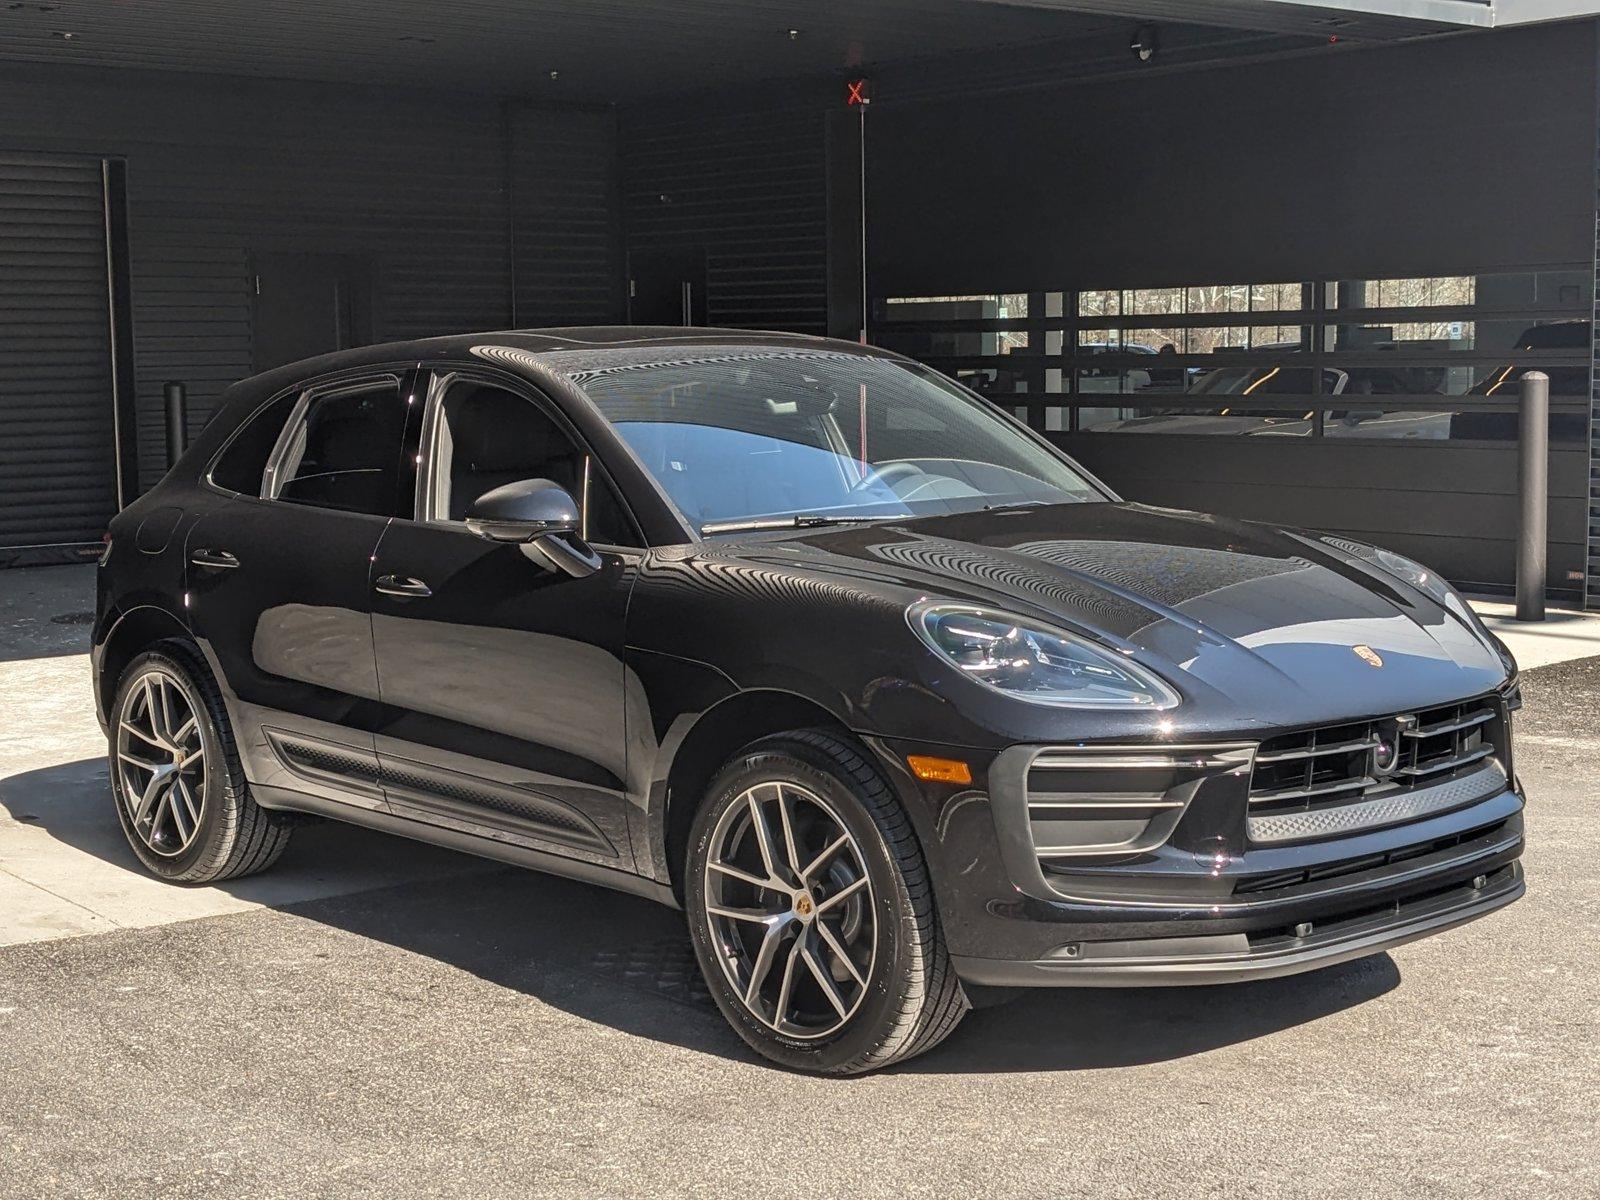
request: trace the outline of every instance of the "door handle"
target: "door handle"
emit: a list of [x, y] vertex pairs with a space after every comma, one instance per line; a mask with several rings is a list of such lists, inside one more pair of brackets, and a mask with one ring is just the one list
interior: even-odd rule
[[240, 566], [240, 561], [236, 556], [226, 550], [206, 549], [196, 549], [191, 556], [191, 563], [196, 566], [214, 569], [234, 569]]
[[421, 598], [431, 596], [431, 589], [422, 581], [408, 577], [398, 577], [394, 575], [385, 575], [375, 580], [374, 589], [381, 594], [405, 598]]

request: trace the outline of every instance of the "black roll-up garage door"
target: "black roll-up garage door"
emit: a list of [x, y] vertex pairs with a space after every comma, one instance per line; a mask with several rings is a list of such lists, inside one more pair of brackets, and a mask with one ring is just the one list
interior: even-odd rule
[[108, 285], [103, 176], [101, 160], [0, 151], [0, 561], [14, 556], [4, 552], [23, 547], [63, 547], [97, 541], [116, 506]]

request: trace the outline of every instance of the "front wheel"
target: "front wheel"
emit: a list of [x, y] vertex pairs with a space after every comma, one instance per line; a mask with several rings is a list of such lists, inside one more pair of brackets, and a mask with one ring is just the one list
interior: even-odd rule
[[933, 1047], [952, 1031], [969, 1007], [940, 934], [927, 867], [906, 815], [872, 765], [853, 746], [827, 733], [806, 731], [765, 739], [741, 751], [721, 772], [696, 816], [690, 836], [685, 889], [692, 942], [712, 995], [724, 1015], [750, 1047], [783, 1066], [827, 1074], [857, 1074], [908, 1058]]

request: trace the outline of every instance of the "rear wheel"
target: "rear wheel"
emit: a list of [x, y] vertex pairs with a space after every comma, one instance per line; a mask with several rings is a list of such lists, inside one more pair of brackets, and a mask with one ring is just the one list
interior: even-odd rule
[[939, 930], [925, 862], [906, 815], [872, 766], [854, 747], [826, 732], [798, 732], [756, 742], [736, 756], [716, 779], [692, 826], [686, 876], [686, 904], [697, 957], [718, 1006], [744, 1040], [760, 1053], [787, 1067], [829, 1074], [853, 1074], [884, 1066], [930, 1049], [950, 1033], [968, 1008]]
[[239, 877], [265, 869], [279, 858], [291, 835], [288, 818], [261, 808], [249, 794], [226, 713], [214, 683], [192, 649], [180, 643], [165, 643], [136, 657], [123, 673], [112, 709], [109, 743], [112, 788], [119, 820], [132, 849], [149, 871], [174, 882], [208, 883]]

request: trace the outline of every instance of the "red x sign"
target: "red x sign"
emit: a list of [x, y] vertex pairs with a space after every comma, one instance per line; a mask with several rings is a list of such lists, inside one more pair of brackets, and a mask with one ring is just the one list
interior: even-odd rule
[[858, 79], [847, 82], [847, 96], [846, 101], [848, 106], [855, 107], [867, 106], [870, 102], [870, 97], [868, 93], [868, 81], [864, 79]]

